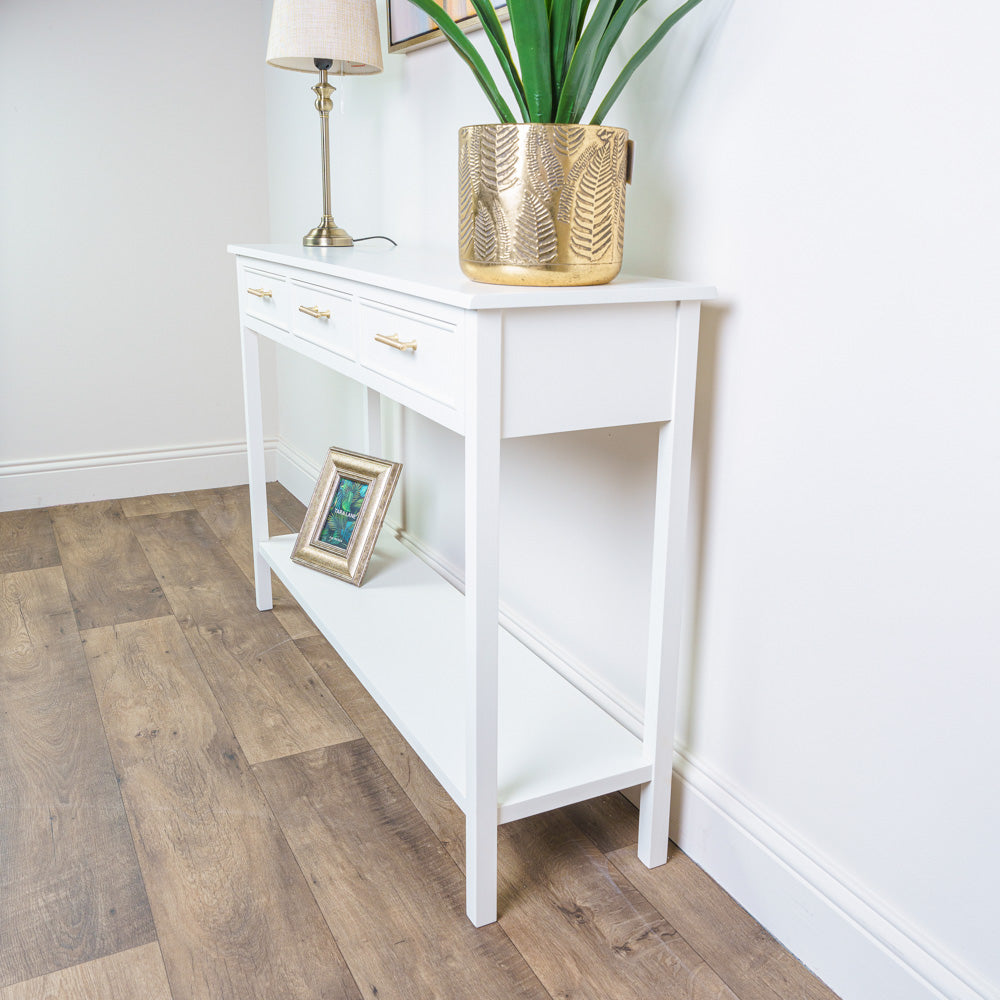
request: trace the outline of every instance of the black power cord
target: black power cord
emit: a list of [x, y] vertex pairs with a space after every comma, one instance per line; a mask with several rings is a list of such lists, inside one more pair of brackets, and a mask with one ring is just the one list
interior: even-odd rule
[[374, 235], [360, 238], [354, 238], [354, 242], [357, 243], [375, 239], [386, 240], [394, 246], [398, 246], [398, 244], [390, 237], [382, 235]]

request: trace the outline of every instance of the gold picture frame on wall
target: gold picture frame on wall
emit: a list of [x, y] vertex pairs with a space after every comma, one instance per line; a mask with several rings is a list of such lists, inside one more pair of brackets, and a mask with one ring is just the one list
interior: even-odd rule
[[400, 464], [331, 447], [316, 486], [291, 556], [291, 560], [360, 587], [401, 471]]
[[[434, 43], [445, 37], [429, 17], [408, 0], [387, 0], [388, 28], [388, 52], [406, 52]], [[481, 24], [469, 0], [442, 0], [442, 4], [463, 31], [468, 32], [481, 28]], [[502, 20], [507, 18], [507, 0], [493, 0], [493, 4]]]

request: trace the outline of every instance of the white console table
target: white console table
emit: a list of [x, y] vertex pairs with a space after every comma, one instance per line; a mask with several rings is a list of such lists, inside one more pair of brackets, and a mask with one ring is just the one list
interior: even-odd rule
[[[454, 258], [402, 250], [314, 249], [295, 246], [236, 246], [243, 357], [257, 602], [261, 610], [272, 607], [270, 569], [276, 573], [466, 815], [467, 913], [477, 927], [496, 920], [497, 824], [640, 784], [639, 858], [650, 868], [666, 861], [686, 517], [700, 301], [715, 297], [711, 287], [623, 275], [609, 285], [577, 288], [529, 288], [476, 284], [463, 277]], [[643, 731], [640, 739], [498, 625], [498, 501], [500, 450], [502, 438], [650, 422], [660, 427]], [[294, 535], [268, 537], [259, 352], [263, 337], [365, 385], [369, 454], [379, 451], [381, 394], [465, 436], [465, 595], [455, 589], [384, 530], [363, 585], [357, 588], [290, 561]]]

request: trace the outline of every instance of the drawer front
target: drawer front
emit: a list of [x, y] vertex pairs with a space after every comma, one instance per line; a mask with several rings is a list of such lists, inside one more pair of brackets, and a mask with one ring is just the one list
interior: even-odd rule
[[242, 270], [240, 291], [241, 307], [246, 314], [266, 321], [275, 325], [287, 328], [287, 282], [282, 274], [245, 265]]
[[360, 360], [363, 366], [411, 390], [454, 409], [460, 409], [462, 402], [464, 343], [456, 320], [414, 312], [401, 307], [362, 299], [360, 306]]
[[350, 293], [294, 281], [291, 286], [291, 304], [290, 327], [294, 335], [314, 345], [331, 351], [347, 359], [355, 359], [357, 355], [354, 316], [353, 298]]
[[[662, 422], [673, 418], [677, 319], [677, 304], [671, 303], [636, 303], [626, 306], [597, 304], [541, 309], [518, 309], [505, 318], [503, 333], [502, 430], [504, 438], [603, 427]], [[609, 349], [609, 332], [614, 334], [613, 349]]]

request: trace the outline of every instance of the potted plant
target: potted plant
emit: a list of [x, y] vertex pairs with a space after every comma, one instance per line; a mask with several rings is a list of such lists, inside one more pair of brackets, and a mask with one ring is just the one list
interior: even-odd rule
[[702, 1], [688, 0], [671, 13], [626, 63], [587, 125], [581, 122], [609, 56], [627, 23], [646, 0], [507, 0], [516, 60], [491, 0], [471, 0], [512, 93], [518, 115], [511, 110], [479, 52], [436, 0], [409, 0], [434, 20], [468, 67], [495, 110], [499, 123], [463, 127], [459, 136], [459, 252], [462, 269], [472, 279], [494, 283], [545, 285], [580, 285], [607, 283], [620, 271], [624, 232], [625, 186], [631, 175], [631, 147], [626, 130], [604, 125], [606, 115], [633, 74], [675, 24]]

